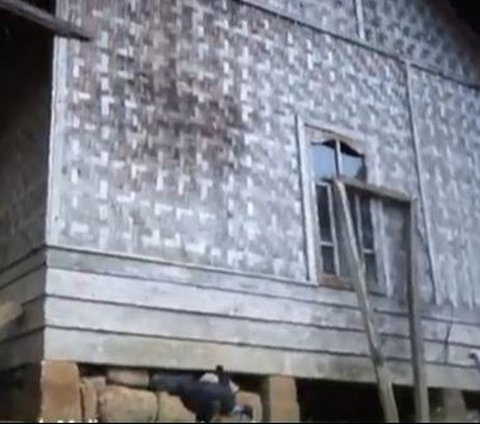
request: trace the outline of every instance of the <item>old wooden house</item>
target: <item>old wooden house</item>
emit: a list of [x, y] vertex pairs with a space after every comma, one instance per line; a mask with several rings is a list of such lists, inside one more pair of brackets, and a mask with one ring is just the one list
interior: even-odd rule
[[[479, 36], [464, 10], [445, 0], [68, 0], [29, 2], [93, 34], [89, 42], [57, 35], [38, 23], [1, 8], [15, 0], [0, 0], [1, 79], [0, 114], [0, 300], [21, 303], [24, 315], [1, 330], [2, 413], [6, 418], [38, 417], [43, 413], [57, 418], [80, 419], [86, 389], [77, 382], [91, 376], [107, 375], [112, 367], [135, 369], [139, 375], [157, 370], [201, 372], [221, 363], [249, 390], [261, 393], [268, 419], [341, 419], [381, 417], [373, 370], [358, 301], [346, 268], [330, 178], [339, 175], [394, 190], [415, 200], [415, 262], [421, 309], [427, 381], [431, 394], [455, 391], [470, 410], [479, 406], [480, 376], [469, 353], [480, 347], [480, 225], [480, 71]], [[412, 413], [412, 366], [406, 294], [407, 260], [403, 215], [395, 204], [349, 193], [351, 210], [381, 344], [403, 418]]]

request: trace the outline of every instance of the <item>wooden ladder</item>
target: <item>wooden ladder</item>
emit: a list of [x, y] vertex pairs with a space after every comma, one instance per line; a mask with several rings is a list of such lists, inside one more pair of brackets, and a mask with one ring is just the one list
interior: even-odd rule
[[363, 262], [359, 253], [356, 237], [347, 197], [346, 186], [353, 190], [361, 192], [369, 197], [391, 201], [398, 203], [407, 211], [408, 253], [407, 293], [410, 337], [414, 386], [415, 412], [417, 422], [429, 422], [429, 406], [425, 367], [423, 337], [422, 331], [418, 287], [415, 274], [415, 267], [413, 251], [414, 247], [414, 202], [403, 194], [352, 179], [333, 179], [335, 201], [338, 205], [340, 234], [345, 250], [347, 265], [350, 271], [357, 296], [364, 323], [371, 358], [379, 390], [381, 404], [386, 422], [399, 422], [399, 416], [393, 389], [393, 385], [380, 346], [380, 339], [375, 324], [373, 309], [369, 300]]

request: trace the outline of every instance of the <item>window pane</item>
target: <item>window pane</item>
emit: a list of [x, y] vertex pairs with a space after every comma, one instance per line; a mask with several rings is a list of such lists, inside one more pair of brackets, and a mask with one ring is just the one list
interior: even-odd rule
[[339, 260], [340, 276], [348, 279], [349, 278], [351, 277], [350, 272], [348, 265], [345, 251], [344, 247], [340, 244], [341, 248], [339, 250]]
[[365, 254], [365, 262], [366, 282], [370, 284], [375, 283], [376, 283], [376, 270], [375, 255], [373, 254]]
[[[358, 223], [357, 216], [356, 205], [355, 201], [356, 197], [353, 190], [347, 188], [347, 196], [350, 215], [352, 219], [355, 235], [358, 244], [359, 243], [358, 236]], [[347, 278], [351, 277], [346, 257], [345, 252], [347, 248], [344, 244], [343, 239], [339, 238], [339, 260], [340, 276]], [[340, 227], [341, 224], [337, 221], [337, 226], [338, 230], [337, 234], [342, 234]]]
[[322, 246], [321, 250], [322, 258], [323, 271], [326, 273], [331, 274], [335, 274], [334, 255], [334, 251], [332, 247]]
[[350, 211], [350, 212], [353, 222], [355, 234], [356, 235], [358, 241], [358, 227], [357, 216], [355, 198], [356, 198], [353, 191], [348, 189], [347, 190], [347, 195]]
[[312, 157], [314, 173], [315, 177], [318, 178], [332, 177], [336, 172], [335, 158], [335, 154], [334, 141], [322, 144], [318, 144], [312, 145]]
[[320, 230], [321, 239], [327, 241], [332, 241], [331, 221], [330, 216], [329, 209], [329, 205], [328, 186], [318, 185], [316, 187], [317, 208]]
[[362, 179], [362, 180], [366, 179], [366, 171], [363, 156], [357, 153], [348, 146], [342, 143], [341, 146], [341, 174], [351, 178]]
[[370, 205], [370, 201], [366, 198], [360, 198], [360, 210], [362, 223], [363, 241], [363, 246], [368, 249], [373, 249], [374, 247], [373, 227], [372, 223]]

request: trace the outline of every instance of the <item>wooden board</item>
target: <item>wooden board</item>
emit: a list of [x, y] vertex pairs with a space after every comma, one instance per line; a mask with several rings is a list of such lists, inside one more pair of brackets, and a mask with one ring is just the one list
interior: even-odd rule
[[23, 315], [16, 325], [7, 325], [0, 329], [0, 346], [4, 346], [14, 340], [27, 335], [33, 332], [41, 330], [44, 325], [44, 298], [37, 298], [37, 299], [23, 306]]
[[13, 321], [14, 321], [21, 317], [24, 311], [22, 305], [18, 303], [11, 301], [7, 301], [0, 304], [0, 330], [5, 326]]
[[[113, 305], [156, 309], [166, 311], [213, 315], [221, 315], [232, 318], [298, 324], [304, 326], [359, 330], [364, 330], [359, 308], [325, 303], [318, 303], [292, 299], [261, 296], [249, 293], [228, 292], [208, 287], [198, 287], [170, 282], [150, 280], [132, 280], [127, 278], [55, 269], [49, 269], [48, 274], [48, 295], [81, 300], [85, 302], [107, 303]], [[381, 334], [409, 337], [408, 321], [405, 316], [392, 315], [386, 312], [378, 312], [376, 318], [376, 323]], [[443, 341], [446, 337], [449, 324], [425, 319], [423, 323], [426, 338], [431, 341]], [[456, 325], [451, 332], [451, 341], [463, 342], [469, 340], [476, 330], [474, 326]], [[480, 347], [480, 336], [477, 343]]]
[[[420, 422], [428, 422], [430, 418], [428, 394], [425, 371], [425, 357], [420, 307], [420, 298], [416, 275], [416, 267], [415, 254], [416, 250], [415, 237], [416, 222], [415, 217], [415, 203], [407, 197], [400, 193], [380, 187], [350, 179], [341, 179], [334, 182], [335, 190], [337, 197], [337, 203], [342, 206], [342, 211], [344, 231], [344, 237], [354, 238], [346, 245], [350, 252], [350, 263], [357, 271], [357, 276], [362, 277], [363, 273], [356, 249], [355, 236], [350, 216], [345, 188], [346, 185], [371, 197], [391, 202], [398, 202], [407, 215], [407, 223], [405, 231], [408, 242], [406, 283], [407, 289], [407, 300], [412, 359], [414, 378], [414, 392], [416, 419]], [[357, 290], [361, 304], [367, 295], [367, 291]], [[358, 288], [362, 289], [363, 284], [361, 280]], [[368, 315], [368, 309], [363, 310]]]
[[415, 202], [408, 204], [407, 213], [407, 222], [406, 231], [409, 244], [408, 251], [407, 294], [409, 313], [409, 322], [413, 372], [414, 378], [414, 390], [415, 416], [417, 422], [430, 422], [430, 417], [428, 387], [426, 378], [424, 337], [422, 329], [419, 289], [417, 275], [417, 264], [415, 260], [416, 244], [415, 231], [416, 227], [415, 222]]
[[406, 77], [406, 90], [408, 105], [409, 115], [409, 121], [413, 145], [414, 159], [414, 163], [418, 181], [418, 185], [423, 221], [425, 229], [426, 246], [429, 264], [431, 270], [433, 303], [437, 303], [437, 286], [439, 281], [437, 265], [435, 259], [435, 244], [433, 239], [431, 225], [432, 227], [429, 201], [427, 201], [426, 186], [424, 179], [426, 174], [424, 170], [420, 145], [420, 140], [414, 112], [412, 93], [412, 67], [410, 63], [405, 63]]
[[[366, 382], [371, 383], [375, 381], [370, 359], [366, 357], [354, 357], [350, 355], [334, 355], [326, 353], [285, 351], [224, 344], [128, 335], [47, 327], [45, 331], [45, 358], [124, 366], [175, 369], [210, 369], [218, 363], [222, 363], [233, 372], [250, 373], [262, 375], [277, 374], [281, 370], [284, 375], [295, 376], [299, 378], [328, 379], [350, 382]], [[427, 367], [427, 376], [430, 387], [442, 387], [461, 388], [465, 390], [480, 390], [480, 380], [477, 373], [472, 372], [473, 368], [459, 367], [449, 367], [430, 363]], [[412, 385], [411, 365], [404, 361], [391, 361], [386, 364], [396, 384]]]
[[[220, 316], [173, 312], [129, 306], [122, 306], [98, 303], [90, 303], [74, 300], [47, 298], [45, 310], [47, 325], [59, 328], [136, 336], [171, 338], [201, 342], [212, 342], [289, 351], [322, 352], [368, 356], [368, 346], [363, 332], [345, 329], [339, 330], [319, 327], [315, 328], [279, 322], [263, 322]], [[384, 351], [389, 358], [409, 360], [410, 356], [410, 346], [407, 338], [386, 336], [381, 338]], [[442, 363], [444, 356], [443, 343], [431, 342], [428, 346], [428, 359], [432, 362]]]
[[0, 302], [13, 301], [21, 303], [28, 302], [44, 294], [45, 292], [45, 284], [46, 270], [41, 268], [25, 274], [15, 280], [11, 281], [0, 288]]
[[43, 331], [39, 330], [10, 340], [7, 342], [2, 342], [0, 346], [0, 369], [4, 370], [5, 369], [14, 368], [25, 364], [38, 362], [43, 359], [43, 346], [44, 336]]
[[[131, 258], [127, 256], [103, 255], [99, 252], [73, 251], [61, 248], [53, 248], [48, 251], [49, 273], [53, 271], [67, 272], [74, 271], [80, 271], [95, 276], [102, 274], [109, 278], [123, 278], [140, 283], [146, 281], [158, 284], [172, 283], [192, 287], [218, 290], [224, 292], [257, 295], [263, 298], [282, 299], [288, 299], [313, 303], [337, 305], [344, 307], [358, 308], [355, 293], [351, 291], [320, 287], [309, 284], [290, 283], [274, 279], [254, 277], [235, 274], [213, 272], [202, 269], [202, 267], [186, 269], [178, 265], [165, 264], [154, 260], [142, 260]], [[452, 312], [451, 308], [443, 307], [436, 307], [430, 305], [423, 310], [423, 317], [443, 322], [452, 323], [480, 324], [480, 311], [474, 311], [456, 310]], [[393, 300], [379, 296], [371, 295], [376, 311], [390, 313], [400, 316], [406, 316], [406, 309]]]
[[[50, 273], [54, 269], [64, 271], [79, 271], [95, 275], [102, 274], [111, 278], [125, 278], [132, 282], [152, 281], [159, 284], [170, 283], [180, 284], [186, 286], [210, 289], [232, 293], [257, 295], [264, 298], [297, 300], [311, 303], [336, 305], [358, 309], [355, 292], [348, 290], [340, 290], [294, 280], [280, 279], [269, 276], [255, 276], [227, 270], [219, 270], [198, 266], [183, 266], [177, 263], [171, 263], [146, 257], [136, 257], [128, 255], [109, 254], [85, 249], [61, 248], [48, 248], [47, 259]], [[423, 319], [429, 319], [445, 323], [480, 325], [480, 310], [472, 310], [456, 309], [452, 311], [451, 307], [443, 306], [426, 305], [422, 312]], [[392, 299], [381, 296], [372, 295], [371, 298], [376, 311], [394, 314], [398, 316], [407, 316], [406, 308]]]
[[369, 297], [365, 275], [364, 266], [360, 259], [352, 218], [350, 212], [346, 190], [344, 184], [338, 181], [334, 181], [333, 185], [335, 202], [337, 206], [338, 216], [340, 223], [340, 236], [343, 241], [347, 262], [357, 295], [358, 302], [360, 307], [367, 337], [370, 356], [374, 369], [376, 379], [378, 386], [381, 404], [386, 422], [399, 422], [399, 417], [391, 378], [385, 363], [385, 357], [382, 351], [378, 332], [375, 325], [373, 311]]
[[24, 18], [53, 32], [54, 34], [70, 38], [75, 38], [84, 41], [88, 41], [92, 39], [92, 35], [84, 29], [48, 13], [45, 11], [27, 3], [21, 0], [0, 0], [0, 10], [4, 10], [20, 17]]
[[312, 203], [310, 184], [311, 179], [309, 158], [305, 136], [305, 127], [304, 123], [299, 116], [296, 116], [296, 126], [297, 146], [299, 154], [300, 173], [302, 196], [302, 207], [304, 222], [304, 234], [308, 275], [307, 279], [311, 281], [317, 281], [317, 272], [315, 252], [314, 237], [314, 215], [311, 211], [315, 209]]
[[4, 268], [0, 269], [0, 288], [14, 280], [18, 279], [31, 272], [44, 266], [46, 262], [46, 253], [45, 249], [41, 249], [41, 250], [31, 253], [25, 256], [15, 263], [9, 265]]
[[[134, 279], [66, 270], [50, 269], [48, 273], [48, 295], [91, 303], [101, 303], [123, 307], [146, 309], [156, 309], [160, 311], [183, 313], [189, 315], [223, 316], [227, 318], [266, 322], [295, 324], [308, 329], [318, 327], [342, 330], [364, 330], [359, 308], [332, 304], [283, 298], [260, 296], [250, 293], [227, 292], [219, 289], [160, 281]], [[423, 318], [423, 327], [426, 340], [444, 343], [447, 333], [450, 332], [450, 345], [459, 345], [480, 346], [480, 328], [472, 325], [455, 324], [449, 329], [452, 323]], [[409, 337], [409, 325], [406, 316], [380, 311], [375, 304], [376, 311], [375, 322], [381, 335]], [[16, 291], [10, 291], [10, 296], [17, 296]], [[31, 291], [28, 296], [32, 296], [35, 292]], [[36, 289], [34, 284], [30, 290]]]

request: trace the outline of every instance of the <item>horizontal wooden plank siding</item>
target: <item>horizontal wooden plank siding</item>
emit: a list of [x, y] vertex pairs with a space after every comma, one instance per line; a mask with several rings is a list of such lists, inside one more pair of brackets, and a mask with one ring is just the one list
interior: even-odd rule
[[[329, 306], [319, 307], [317, 311], [309, 305], [303, 305], [297, 301], [286, 302], [277, 309], [275, 304], [261, 304], [261, 299], [245, 299], [238, 295], [230, 305], [228, 297], [223, 304], [214, 289], [202, 290], [179, 286], [172, 283], [135, 281], [134, 289], [128, 287], [130, 281], [107, 276], [103, 277], [62, 270], [49, 270], [49, 280], [46, 310], [46, 325], [83, 330], [168, 337], [202, 341], [209, 341], [281, 349], [361, 355], [368, 355], [367, 347], [358, 311]], [[480, 337], [469, 337], [480, 332], [476, 327], [459, 324], [452, 325], [449, 330], [447, 324], [429, 320], [423, 320], [427, 342], [427, 361], [446, 364], [457, 347], [480, 347]], [[378, 315], [385, 353], [389, 358], [408, 359], [410, 355], [406, 318], [383, 313]], [[445, 341], [449, 332], [449, 353], [445, 349]], [[458, 363], [468, 366], [468, 356]], [[126, 284], [123, 288], [118, 283]], [[149, 284], [158, 285], [152, 288]]]
[[[45, 335], [45, 358], [50, 359], [65, 359], [82, 362], [87, 358], [93, 363], [102, 364], [121, 365], [134, 363], [138, 366], [160, 368], [191, 369], [208, 369], [220, 362], [234, 372], [246, 372], [264, 375], [278, 373], [306, 378], [332, 379], [361, 382], [372, 382], [374, 378], [370, 360], [365, 357], [353, 357], [346, 355], [335, 355], [324, 353], [292, 352], [254, 347], [238, 346], [205, 342], [201, 343], [188, 341], [76, 330], [47, 327]], [[427, 370], [429, 384], [433, 387], [463, 388], [469, 390], [480, 390], [480, 384], [477, 374], [472, 372], [469, 368], [451, 367], [429, 364]], [[390, 361], [388, 366], [397, 384], [411, 384], [411, 368], [406, 362]]]
[[[204, 367], [211, 358], [203, 358], [211, 349], [213, 357], [244, 373], [267, 373], [256, 369], [250, 358], [250, 352], [257, 352], [274, 372], [313, 377], [373, 381], [370, 366], [361, 364], [369, 364], [368, 351], [360, 314], [353, 293], [317, 287], [300, 282], [290, 283], [273, 279], [165, 264], [86, 253], [57, 250], [49, 253], [47, 277], [45, 314], [46, 336], [46, 355], [52, 358], [67, 358], [84, 362], [120, 364], [134, 366], [186, 368]], [[426, 358], [430, 367], [429, 384], [439, 379], [445, 384], [464, 384], [459, 376], [472, 371], [467, 354], [472, 347], [480, 347], [480, 332], [475, 325], [475, 314], [461, 315], [437, 308], [426, 311], [423, 323], [426, 340]], [[401, 384], [410, 374], [410, 349], [407, 317], [402, 307], [389, 299], [375, 296], [374, 303], [385, 355], [397, 368], [394, 381]], [[174, 346], [188, 346], [183, 359], [177, 356]], [[321, 362], [329, 358], [329, 366], [318, 372], [317, 356]], [[443, 382], [441, 375], [447, 375], [454, 383]], [[343, 369], [345, 357], [349, 358], [349, 368]], [[76, 351], [68, 345], [83, 345]], [[435, 369], [442, 369], [442, 374], [434, 375]], [[153, 354], [162, 349], [162, 355]]]
[[11, 267], [0, 275], [0, 302], [12, 301], [22, 305], [24, 312], [20, 319], [10, 322], [4, 327], [0, 329], [0, 370], [6, 369], [30, 363], [41, 361], [43, 357], [43, 331], [45, 320], [44, 308], [45, 304], [45, 286], [46, 272], [43, 253], [37, 253]]
[[45, 300], [42, 296], [32, 301], [28, 302], [23, 305], [24, 313], [22, 317], [17, 321], [8, 324], [0, 330], [0, 344], [24, 337], [36, 331], [41, 331], [44, 326], [44, 310]]
[[44, 334], [43, 330], [37, 330], [30, 333], [21, 335], [17, 338], [10, 339], [0, 342], [0, 370], [3, 370], [17, 367], [22, 365], [39, 362], [44, 358]]
[[[307, 326], [319, 326], [329, 328], [363, 330], [360, 313], [355, 307], [345, 308], [340, 305], [307, 302], [295, 299], [263, 297], [248, 293], [238, 293], [228, 292], [213, 288], [204, 288], [153, 280], [131, 280], [126, 278], [54, 269], [48, 271], [49, 279], [47, 294], [78, 299], [95, 302], [108, 302], [126, 306], [130, 305], [174, 311], [273, 322], [284, 322]], [[381, 333], [408, 336], [408, 324], [406, 318], [382, 312], [378, 317], [378, 323]], [[428, 339], [434, 340], [445, 339], [447, 332], [447, 323], [430, 321], [425, 321], [425, 330]]]
[[[69, 328], [77, 330], [92, 330], [101, 332], [181, 339], [202, 342], [212, 342], [273, 349], [348, 354], [356, 356], [368, 356], [368, 351], [365, 336], [362, 332], [349, 330], [348, 328], [340, 329], [301, 326], [283, 322], [261, 322], [253, 320], [182, 312], [173, 312], [165, 310], [147, 309], [136, 306], [87, 302], [68, 299], [48, 298], [46, 306], [47, 313], [46, 324], [50, 326]], [[387, 358], [408, 359], [410, 354], [408, 341], [404, 338], [392, 337], [384, 337], [383, 347]], [[428, 343], [427, 358], [433, 362], [443, 362], [443, 343]]]
[[31, 301], [41, 296], [45, 293], [45, 284], [46, 272], [45, 268], [41, 268], [23, 275], [21, 278], [11, 281], [0, 288], [0, 302], [5, 301], [15, 301], [23, 304]]
[[[353, 291], [345, 290], [337, 290], [326, 287], [322, 287], [302, 281], [284, 280], [267, 276], [257, 276], [235, 272], [228, 270], [185, 265], [152, 260], [151, 258], [134, 257], [126, 255], [101, 254], [100, 252], [57, 247], [47, 249], [47, 262], [49, 268], [80, 271], [95, 274], [126, 277], [130, 280], [153, 280], [161, 282], [173, 282], [184, 285], [191, 285], [201, 288], [211, 288], [224, 292], [252, 294], [264, 298], [296, 300], [308, 303], [324, 305], [328, 304], [357, 309], [357, 300]], [[422, 313], [423, 317], [446, 323], [460, 323], [480, 325], [480, 310], [470, 310], [452, 309], [448, 307], [439, 307], [428, 304], [423, 306]], [[376, 311], [406, 316], [405, 307], [386, 297], [373, 295], [373, 302]]]
[[42, 249], [34, 253], [28, 255], [18, 262], [3, 269], [0, 269], [0, 288], [10, 284], [17, 280], [18, 280], [34, 271], [45, 267], [46, 261], [46, 249]]

